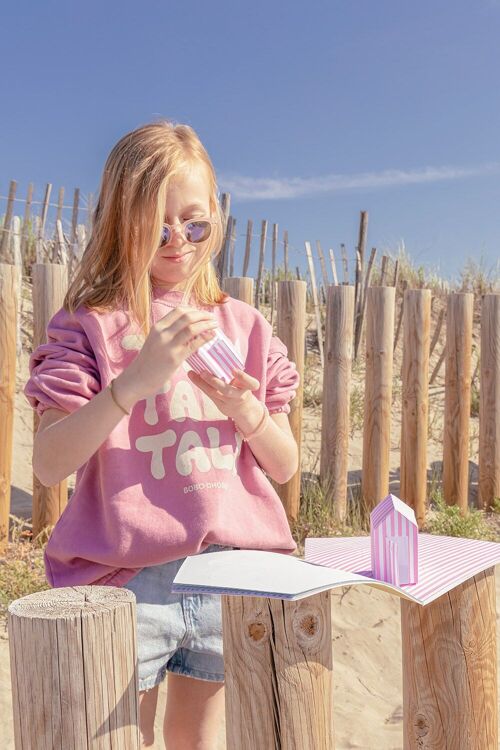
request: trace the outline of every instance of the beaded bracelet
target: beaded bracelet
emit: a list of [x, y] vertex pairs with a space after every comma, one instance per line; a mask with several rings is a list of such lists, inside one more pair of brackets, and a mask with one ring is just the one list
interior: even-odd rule
[[268, 408], [265, 403], [261, 402], [263, 409], [263, 415], [260, 421], [257, 426], [253, 431], [246, 435], [244, 435], [240, 429], [235, 425], [237, 431], [243, 440], [246, 441], [253, 438], [262, 433], [267, 426], [268, 421], [269, 417], [269, 413]]
[[115, 379], [114, 377], [109, 384], [109, 389], [114, 402], [126, 415], [130, 415], [130, 412], [126, 411], [118, 402], [116, 399], [113, 389], [113, 386]]

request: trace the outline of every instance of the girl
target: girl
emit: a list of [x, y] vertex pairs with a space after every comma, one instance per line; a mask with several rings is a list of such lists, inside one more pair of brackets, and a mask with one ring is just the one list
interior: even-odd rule
[[[25, 396], [41, 418], [34, 442], [33, 470], [43, 485], [52, 486], [77, 471], [75, 490], [52, 532], [44, 553], [47, 580], [54, 587], [90, 584], [125, 586], [136, 594], [141, 736], [144, 748], [154, 744], [153, 727], [159, 684], [168, 672], [168, 695], [163, 734], [168, 748], [214, 750], [224, 708], [221, 606], [219, 595], [172, 595], [169, 586], [186, 556], [239, 547], [291, 554], [296, 548], [281, 501], [265, 474], [282, 484], [298, 470], [298, 450], [288, 422], [289, 404], [299, 386], [299, 375], [284, 346], [260, 311], [221, 292], [211, 260], [223, 245], [222, 221], [215, 172], [208, 154], [191, 126], [162, 121], [145, 125], [123, 136], [111, 151], [104, 167], [91, 237], [59, 311], [49, 320], [46, 342], [31, 354]], [[246, 367], [228, 385], [213, 375], [196, 375], [185, 360], [212, 336], [217, 324], [239, 349]]]

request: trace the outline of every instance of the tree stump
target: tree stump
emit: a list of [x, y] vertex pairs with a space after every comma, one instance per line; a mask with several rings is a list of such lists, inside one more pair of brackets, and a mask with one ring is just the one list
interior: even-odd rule
[[425, 606], [401, 599], [404, 725], [404, 750], [438, 749], [443, 750], [498, 750], [497, 705], [497, 661], [495, 587], [494, 567], [472, 578]]
[[26, 596], [11, 603], [8, 609], [8, 624], [13, 702], [15, 748], [19, 750], [135, 750], [140, 748], [135, 596], [129, 589], [91, 585], [51, 589]]
[[334, 750], [332, 663], [332, 646], [330, 592], [326, 591], [299, 600], [289, 601], [274, 598], [221, 595], [225, 672], [226, 728], [227, 747], [236, 750]]

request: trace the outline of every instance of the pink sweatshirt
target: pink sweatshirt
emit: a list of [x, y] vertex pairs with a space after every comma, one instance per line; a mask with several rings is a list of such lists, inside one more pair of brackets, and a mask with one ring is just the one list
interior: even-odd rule
[[[234, 425], [186, 375], [190, 367], [185, 361], [160, 392], [135, 403], [129, 416], [124, 416], [91, 458], [77, 470], [75, 488], [46, 545], [44, 556], [47, 580], [52, 587], [92, 584], [122, 586], [143, 568], [199, 553], [213, 544], [291, 554], [296, 548], [282, 502], [251, 450], [250, 444], [240, 439]], [[81, 306], [71, 315], [62, 308], [49, 321], [47, 342], [33, 351], [29, 363], [30, 376], [23, 393], [40, 416], [48, 407], [72, 412], [87, 403], [135, 358], [144, 341], [135, 322], [131, 328], [124, 310], [100, 313]], [[300, 377], [294, 363], [287, 358], [287, 347], [272, 331], [270, 323], [252, 306], [231, 297], [221, 305], [206, 306], [215, 314], [220, 326], [243, 356], [246, 371], [259, 380], [260, 388], [252, 393], [267, 405], [270, 413], [290, 411], [289, 401], [295, 396]], [[153, 287], [153, 322], [157, 322], [181, 302], [182, 292]]]

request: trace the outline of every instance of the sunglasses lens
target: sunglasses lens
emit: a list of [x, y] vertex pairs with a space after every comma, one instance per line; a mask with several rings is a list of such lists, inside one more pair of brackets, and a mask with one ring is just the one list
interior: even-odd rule
[[186, 237], [188, 242], [197, 243], [201, 242], [205, 240], [210, 236], [211, 230], [211, 224], [206, 221], [196, 221], [190, 223], [186, 225]]
[[169, 227], [165, 226], [163, 226], [161, 236], [160, 245], [162, 246], [169, 243], [171, 237], [171, 233]]

